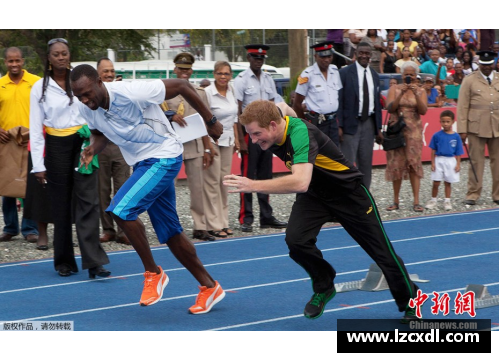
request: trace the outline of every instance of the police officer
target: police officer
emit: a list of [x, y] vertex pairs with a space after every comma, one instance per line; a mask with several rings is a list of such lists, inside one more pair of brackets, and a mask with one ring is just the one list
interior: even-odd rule
[[[270, 46], [259, 44], [245, 45], [247, 52], [247, 59], [250, 64], [250, 68], [242, 72], [237, 76], [234, 82], [234, 88], [238, 104], [238, 114], [241, 114], [247, 105], [256, 100], [265, 100], [276, 101], [277, 96], [275, 83], [270, 74], [261, 71]], [[239, 132], [241, 159], [241, 171], [243, 175], [251, 179], [265, 180], [272, 178], [272, 160], [273, 156], [271, 152], [266, 150], [262, 150], [259, 146], [253, 143], [240, 124], [238, 128]], [[269, 203], [269, 194], [256, 193], [258, 200], [260, 211], [260, 228], [285, 228], [287, 224], [276, 219], [273, 215], [273, 210]], [[240, 199], [240, 206], [239, 221], [241, 225], [241, 231], [246, 232], [252, 232], [254, 219], [252, 203], [252, 193], [242, 193]]]
[[[184, 148], [183, 157], [188, 186], [190, 191], [190, 209], [193, 222], [193, 238], [212, 242], [215, 238], [208, 233], [206, 221], [206, 208], [204, 204], [202, 195], [204, 191], [205, 184], [203, 170], [207, 169], [212, 163], [214, 155], [214, 150], [208, 136], [203, 137], [187, 142], [183, 144]], [[161, 106], [164, 111], [168, 111], [172, 122], [176, 122], [182, 127], [188, 125], [183, 117], [198, 113], [181, 95], [179, 95], [164, 102]], [[173, 71], [179, 79], [189, 80], [193, 73], [192, 65], [196, 61], [193, 55], [186, 52], [181, 52], [174, 59], [175, 66]], [[196, 87], [196, 91], [207, 107], [210, 108], [204, 88]]]
[[467, 139], [469, 148], [469, 156], [471, 164], [468, 175], [468, 189], [465, 202], [468, 205], [475, 205], [481, 194], [485, 159], [485, 146], [487, 146], [490, 160], [490, 166], [493, 180], [492, 191], [492, 201], [499, 204], [499, 89], [499, 74], [493, 70], [496, 53], [489, 51], [481, 51], [476, 53], [479, 55], [479, 70], [472, 73], [463, 79], [460, 89], [457, 107], [457, 131], [460, 135], [463, 142]]
[[[342, 87], [338, 69], [336, 66], [331, 64], [333, 58], [333, 54], [332, 50], [333, 46], [332, 42], [327, 41], [316, 44], [310, 47], [315, 51], [314, 57], [316, 61], [313, 65], [307, 68], [303, 71], [298, 79], [293, 107], [298, 117], [303, 118], [307, 120], [316, 126], [324, 133], [339, 147], [338, 125], [336, 115], [339, 104], [339, 91]], [[308, 111], [307, 115], [304, 112], [302, 106], [304, 99]]]

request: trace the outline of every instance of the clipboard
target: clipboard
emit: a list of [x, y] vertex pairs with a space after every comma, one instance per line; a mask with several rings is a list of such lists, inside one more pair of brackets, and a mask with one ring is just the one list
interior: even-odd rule
[[185, 127], [181, 127], [178, 123], [174, 122], [171, 123], [173, 128], [176, 133], [180, 138], [182, 143], [185, 143], [198, 138], [208, 135], [205, 123], [199, 113], [194, 114], [189, 116], [183, 117], [187, 124]]

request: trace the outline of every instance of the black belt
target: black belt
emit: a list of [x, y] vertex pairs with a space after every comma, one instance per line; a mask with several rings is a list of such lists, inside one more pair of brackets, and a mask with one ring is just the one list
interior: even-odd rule
[[[375, 113], [372, 113], [368, 115], [368, 119], [370, 117], [374, 117]], [[361, 120], [362, 116], [358, 116], [357, 118]]]
[[323, 116], [325, 121], [327, 121], [334, 120], [336, 116], [336, 112], [332, 112], [327, 114], [321, 114], [313, 111], [309, 111], [309, 112], [312, 116], [317, 117]]

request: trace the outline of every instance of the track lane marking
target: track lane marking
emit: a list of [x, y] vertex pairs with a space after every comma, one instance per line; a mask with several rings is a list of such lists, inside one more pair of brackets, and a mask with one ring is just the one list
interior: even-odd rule
[[[139, 306], [138, 302], [130, 303], [111, 306], [81, 310], [57, 314], [34, 317], [29, 317], [16, 321], [43, 319], [71, 315], [81, 314], [113, 309], [134, 306]], [[247, 286], [227, 289], [227, 291], [236, 291], [259, 288], [306, 281], [311, 278], [301, 278], [289, 280], [267, 283]], [[448, 260], [466, 258], [486, 255], [488, 254], [499, 253], [497, 252], [489, 252], [487, 253], [483, 253], [471, 255], [467, 255], [436, 259], [434, 260], [427, 260], [406, 264], [407, 265], [416, 265], [437, 262]], [[159, 302], [195, 297], [198, 295], [196, 294], [188, 294], [190, 295], [185, 295], [166, 298], [161, 299]], [[368, 269], [361, 269], [363, 270], [358, 270], [339, 273], [336, 275], [345, 275], [368, 271]], [[499, 284], [497, 282], [495, 283], [485, 284], [486, 286]], [[466, 288], [460, 288], [456, 290], [463, 290]], [[393, 299], [389, 300], [393, 302]]]

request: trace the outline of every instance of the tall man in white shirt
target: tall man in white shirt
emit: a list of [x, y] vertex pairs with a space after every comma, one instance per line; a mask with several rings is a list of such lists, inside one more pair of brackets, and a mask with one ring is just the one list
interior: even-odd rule
[[[253, 101], [262, 99], [265, 100], [276, 101], [277, 95], [275, 83], [269, 74], [261, 71], [269, 46], [261, 44], [252, 44], [245, 46], [250, 67], [238, 75], [234, 82], [234, 88], [238, 102], [239, 114], [243, 112], [244, 108]], [[253, 144], [246, 132], [240, 125], [239, 128], [239, 139], [241, 158], [241, 169], [242, 175], [251, 179], [263, 180], [272, 178], [272, 153], [266, 150], [262, 150], [259, 146]], [[259, 219], [261, 228], [285, 228], [287, 224], [276, 219], [273, 215], [273, 210], [269, 202], [269, 194], [257, 193], [257, 197], [260, 211]], [[252, 193], [242, 193], [240, 196], [240, 204], [239, 221], [241, 225], [241, 231], [246, 232], [252, 232], [254, 219], [252, 201]]]
[[372, 164], [374, 142], [376, 138], [378, 144], [382, 142], [382, 121], [380, 97], [379, 76], [369, 65], [371, 54], [371, 45], [362, 41], [356, 48], [356, 62], [340, 70], [340, 78], [342, 82], [342, 88], [339, 94], [339, 106], [338, 115], [341, 150], [345, 157], [356, 165], [363, 174], [363, 183], [369, 190], [371, 182]]
[[211, 277], [197, 256], [195, 247], [183, 231], [177, 216], [174, 180], [181, 168], [183, 147], [181, 141], [168, 121], [159, 105], [165, 100], [180, 94], [198, 111], [206, 123], [209, 135], [216, 140], [221, 136], [222, 126], [206, 107], [189, 82], [180, 79], [158, 80], [150, 82], [122, 82], [104, 83], [99, 79], [95, 69], [87, 65], [79, 65], [72, 71], [71, 78], [74, 95], [82, 102], [79, 107], [81, 113], [87, 122], [93, 135], [92, 142], [82, 153], [82, 160], [87, 166], [95, 155], [105, 149], [108, 138], [119, 146], [127, 163], [134, 167], [134, 172], [115, 195], [106, 211], [110, 213], [118, 225], [122, 228], [140, 257], [145, 269], [145, 281], [140, 303], [143, 307], [159, 302], [169, 278], [153, 258], [146, 234], [145, 227], [137, 216], [147, 210], [160, 243], [166, 244], [177, 259], [201, 284], [199, 293], [195, 303], [189, 310], [193, 314], [206, 313], [226, 295], [218, 283]]

